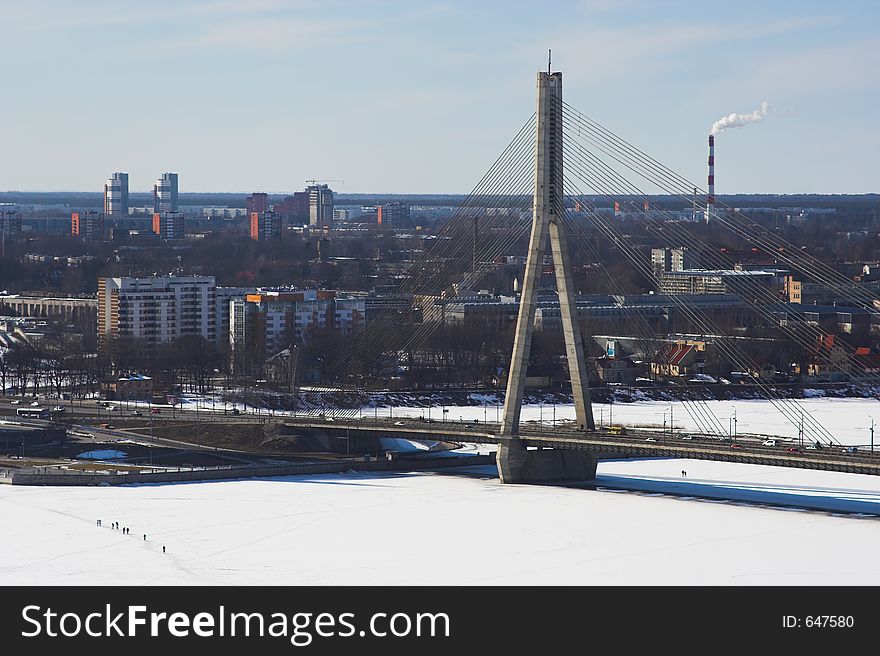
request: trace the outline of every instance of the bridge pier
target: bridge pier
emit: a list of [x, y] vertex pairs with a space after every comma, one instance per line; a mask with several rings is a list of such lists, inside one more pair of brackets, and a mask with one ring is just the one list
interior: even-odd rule
[[529, 450], [518, 437], [502, 438], [497, 452], [496, 461], [501, 483], [519, 483], [571, 481], [583, 481], [595, 479], [598, 459], [585, 452], [561, 449]]

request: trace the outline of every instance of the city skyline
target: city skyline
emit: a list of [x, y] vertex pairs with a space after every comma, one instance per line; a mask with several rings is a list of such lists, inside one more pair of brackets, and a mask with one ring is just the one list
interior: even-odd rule
[[0, 110], [7, 155], [0, 164], [0, 189], [11, 191], [97, 191], [114, 170], [129, 172], [132, 193], [148, 192], [160, 171], [179, 171], [185, 192], [285, 193], [305, 188], [307, 179], [343, 180], [330, 185], [339, 193], [467, 193], [533, 111], [534, 72], [546, 67], [547, 48], [553, 49], [553, 68], [566, 76], [566, 101], [701, 186], [705, 184], [706, 137], [715, 122], [733, 112], [747, 114], [768, 101], [773, 111], [759, 124], [720, 133], [717, 144], [717, 193], [875, 193], [871, 156], [880, 139], [873, 127], [880, 51], [873, 42], [880, 12], [871, 2], [799, 3], [797, 16], [757, 1], [711, 7], [692, 2], [563, 2], [555, 4], [552, 18], [524, 3], [489, 3], [475, 7], [457, 3], [320, 3], [263, 1], [242, 6], [229, 2], [158, 2], [147, 12], [117, 4], [90, 2], [71, 7], [55, 2], [0, 6], [0, 18], [10, 29], [1, 51], [18, 64], [7, 72], [7, 101]]

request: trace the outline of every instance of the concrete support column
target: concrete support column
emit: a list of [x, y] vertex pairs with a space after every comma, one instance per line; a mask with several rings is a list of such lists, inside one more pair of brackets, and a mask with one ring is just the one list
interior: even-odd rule
[[506, 484], [516, 483], [574, 481], [585, 481], [595, 479], [598, 459], [585, 452], [559, 449], [537, 450], [528, 450], [519, 438], [504, 439], [499, 447], [496, 462], [501, 482]]

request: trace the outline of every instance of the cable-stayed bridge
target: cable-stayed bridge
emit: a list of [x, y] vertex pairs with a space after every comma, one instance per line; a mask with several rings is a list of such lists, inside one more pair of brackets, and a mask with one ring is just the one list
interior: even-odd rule
[[[641, 229], [656, 244], [699, 252], [704, 267], [732, 272], [730, 286], [752, 315], [774, 326], [791, 343], [810, 350], [829, 336], [821, 326], [798, 316], [779, 321], [787, 313], [784, 300], [745, 271], [738, 270], [728, 254], [712, 246], [685, 222], [640, 200], [650, 195], [664, 194], [693, 206], [694, 216], [766, 253], [793, 272], [802, 272], [848, 303], [876, 315], [878, 311], [873, 295], [833, 269], [695, 185], [564, 101], [561, 72], [537, 75], [537, 107], [423, 255], [413, 263], [394, 294], [406, 304], [416, 305], [419, 298], [455, 298], [477, 288], [500, 256], [516, 251], [526, 253], [512, 350], [506, 366], [506, 390], [503, 416], [498, 424], [475, 427], [403, 426], [387, 422], [356, 420], [358, 396], [386, 387], [390, 379], [428, 344], [440, 324], [427, 319], [425, 306], [420, 315], [392, 307], [378, 314], [341, 354], [326, 357], [318, 394], [325, 393], [331, 405], [346, 398], [330, 423], [319, 417], [297, 417], [289, 423], [305, 430], [347, 431], [498, 444], [499, 473], [503, 482], [591, 478], [599, 457], [662, 455], [878, 473], [871, 458], [863, 454], [842, 453], [838, 439], [797, 401], [762, 380], [753, 381], [769, 406], [797, 428], [801, 441], [814, 447], [816, 452], [780, 451], [763, 444], [733, 443], [728, 428], [700, 397], [698, 383], [683, 381], [684, 407], [706, 442], [684, 444], [670, 439], [659, 445], [656, 433], [620, 427], [615, 430], [597, 429], [592, 415], [584, 321], [579, 320], [575, 301], [580, 272], [571, 265], [573, 252], [594, 264], [586, 275], [600, 275], [609, 291], [624, 294], [620, 283], [604, 264], [596, 247], [597, 238], [608, 241], [631, 268], [659, 289], [660, 276], [611, 215], [597, 210], [591, 199], [601, 196], [622, 198], [616, 205], [639, 215]], [[530, 358], [538, 290], [548, 268], [553, 275], [576, 420], [569, 429], [537, 434], [520, 426], [520, 414]], [[758, 366], [733, 335], [702, 307], [670, 294], [676, 312], [704, 335], [712, 335], [719, 355], [740, 371], [754, 371]], [[830, 366], [862, 369], [862, 381], [877, 382], [877, 374], [865, 369], [854, 349], [843, 343], [834, 356], [817, 350]], [[647, 343], [658, 337], [646, 317], [635, 312], [629, 326], [632, 338]]]

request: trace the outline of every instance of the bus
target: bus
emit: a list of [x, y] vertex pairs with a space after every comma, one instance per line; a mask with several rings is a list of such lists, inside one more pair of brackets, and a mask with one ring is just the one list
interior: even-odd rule
[[48, 409], [40, 407], [26, 407], [22, 408], [18, 408], [16, 411], [17, 416], [22, 417], [40, 419], [48, 419], [50, 415]]

